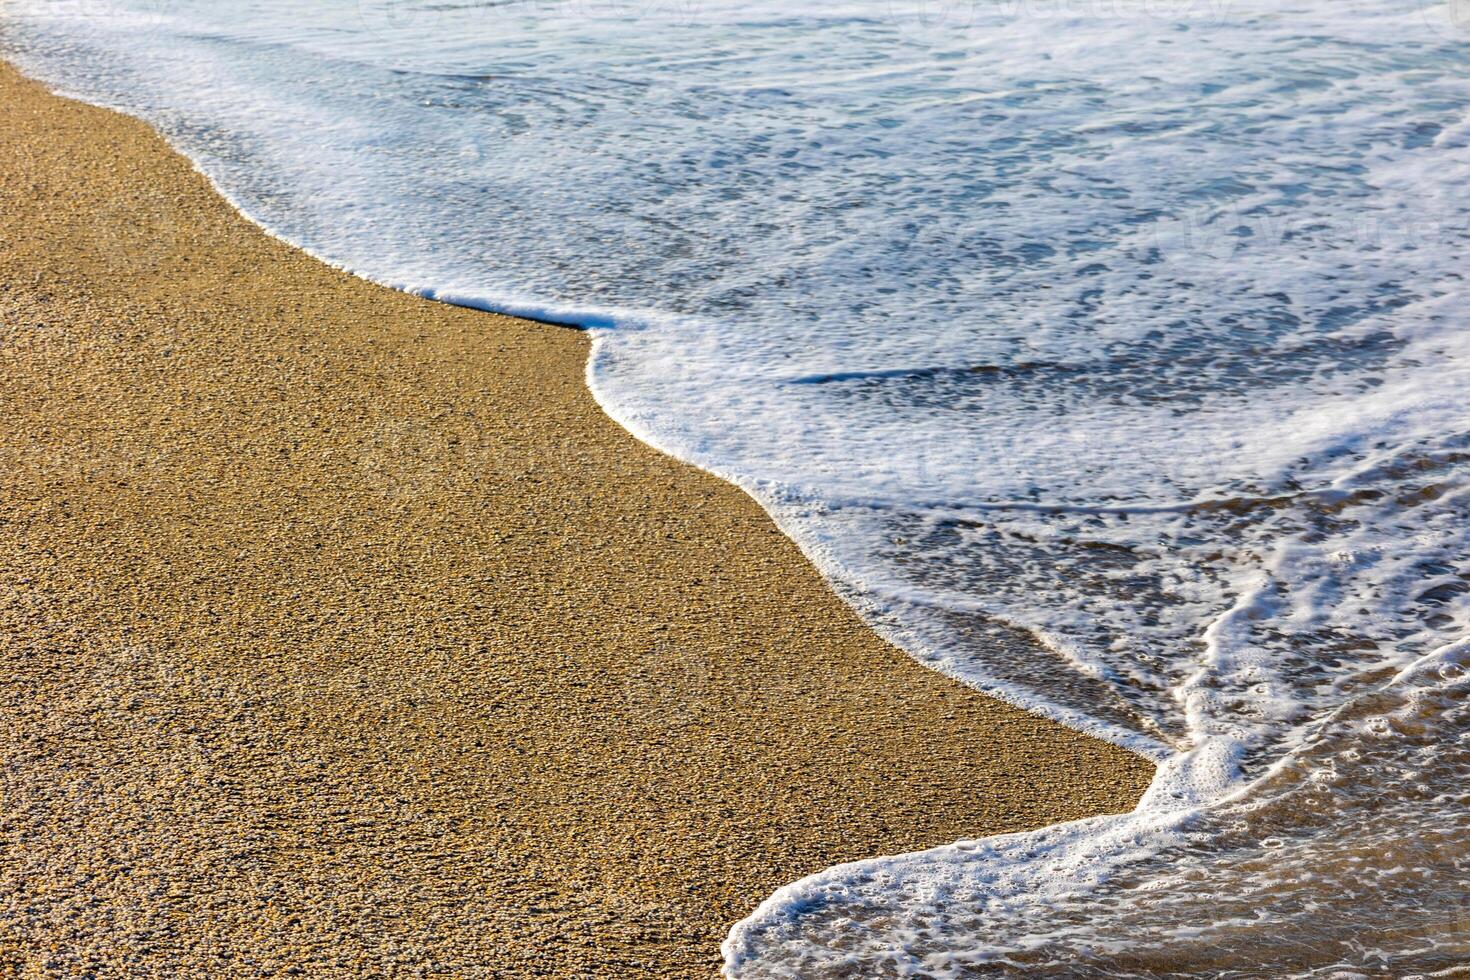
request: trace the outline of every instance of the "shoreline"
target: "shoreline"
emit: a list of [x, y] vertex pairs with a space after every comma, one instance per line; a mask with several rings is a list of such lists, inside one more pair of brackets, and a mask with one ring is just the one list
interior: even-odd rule
[[129, 975], [715, 976], [725, 931], [780, 886], [837, 863], [1132, 808], [1154, 773], [1145, 759], [976, 693], [922, 666], [876, 637], [742, 490], [645, 446], [603, 414], [582, 380], [589, 342], [581, 332], [435, 303], [360, 281], [271, 238], [228, 206], [182, 156], [139, 120], [55, 96], [0, 62], [0, 361], [0, 619], [7, 775], [0, 827], [0, 976]]

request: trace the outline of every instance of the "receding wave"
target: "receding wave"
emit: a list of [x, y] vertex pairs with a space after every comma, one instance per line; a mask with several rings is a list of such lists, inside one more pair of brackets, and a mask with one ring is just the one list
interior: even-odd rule
[[820, 6], [710, 0], [425, 3], [421, 1], [12, 0], [1, 22], [7, 55], [65, 90], [148, 118], [267, 229], [363, 276], [445, 300], [589, 326], [596, 340], [587, 378], [606, 410], [643, 439], [745, 486], [876, 628], [925, 665], [1156, 760], [1159, 776], [1136, 812], [833, 868], [782, 889], [732, 931], [724, 950], [731, 977], [1452, 976], [1470, 955], [1470, 333], [1465, 298], [1470, 222], [1470, 22], [1460, 5], [1401, 0], [954, 2], [846, 0]]

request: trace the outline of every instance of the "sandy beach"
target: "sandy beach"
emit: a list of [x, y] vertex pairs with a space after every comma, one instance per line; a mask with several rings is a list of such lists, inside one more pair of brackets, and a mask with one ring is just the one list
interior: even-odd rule
[[1131, 808], [1153, 771], [1145, 761], [977, 694], [919, 666], [872, 635], [743, 492], [642, 445], [604, 416], [582, 383], [588, 338], [576, 331], [438, 305], [366, 284], [267, 237], [235, 213], [183, 159], [139, 121], [62, 99], [0, 65], [0, 753], [0, 977], [713, 977], [726, 929], [780, 885], [838, 862]]

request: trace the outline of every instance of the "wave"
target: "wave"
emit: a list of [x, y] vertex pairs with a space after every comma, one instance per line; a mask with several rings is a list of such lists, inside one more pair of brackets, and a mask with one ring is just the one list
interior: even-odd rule
[[1470, 868], [1470, 724], [1464, 708], [1470, 611], [1470, 338], [1463, 301], [1470, 232], [1470, 53], [1457, 8], [1400, 0], [1197, 3], [847, 0], [809, 9], [728, 0], [465, 3], [252, 0], [226, 9], [198, 0], [15, 0], [3, 19], [3, 50], [37, 77], [153, 123], [263, 228], [344, 269], [434, 299], [585, 327], [594, 337], [587, 382], [607, 412], [639, 437], [751, 492], [873, 627], [934, 670], [1154, 759], [1159, 776], [1134, 813], [841, 866], [781, 889], [732, 932], [724, 948], [729, 976], [1434, 976], [1470, 961], [1463, 883]]

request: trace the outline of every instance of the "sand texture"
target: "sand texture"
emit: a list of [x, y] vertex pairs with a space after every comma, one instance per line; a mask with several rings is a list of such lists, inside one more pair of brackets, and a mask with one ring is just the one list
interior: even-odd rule
[[781, 884], [837, 862], [1131, 807], [1152, 771], [1146, 762], [976, 694], [921, 668], [871, 634], [745, 494], [638, 443], [601, 413], [581, 380], [588, 339], [575, 331], [437, 305], [364, 283], [271, 240], [233, 212], [188, 164], [139, 121], [65, 100], [0, 68], [0, 977], [713, 977], [726, 929]]

